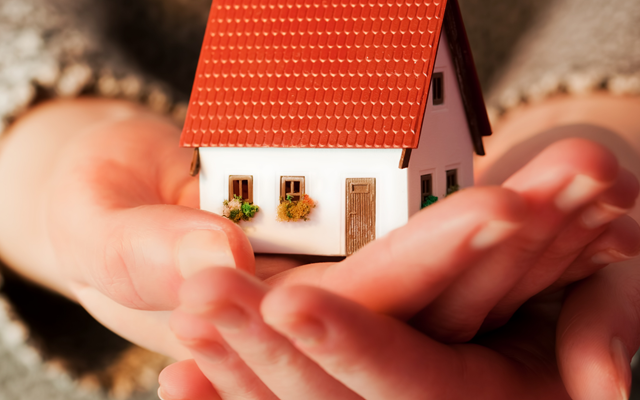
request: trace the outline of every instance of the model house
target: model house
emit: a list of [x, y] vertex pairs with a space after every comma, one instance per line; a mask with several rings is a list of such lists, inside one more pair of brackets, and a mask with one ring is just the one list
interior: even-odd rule
[[[194, 159], [200, 178], [201, 208], [238, 220], [257, 253], [332, 255], [350, 255], [374, 239], [402, 225], [424, 206], [459, 189], [473, 184], [472, 153], [484, 154], [482, 138], [491, 132], [457, 0], [364, 1], [214, 0], [200, 58], [180, 145], [195, 148]], [[248, 211], [250, 204], [258, 207], [257, 213]], [[243, 203], [247, 214], [238, 214]]]

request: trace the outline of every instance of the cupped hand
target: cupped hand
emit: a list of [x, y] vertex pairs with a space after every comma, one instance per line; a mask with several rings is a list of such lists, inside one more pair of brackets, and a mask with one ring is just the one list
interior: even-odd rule
[[[266, 278], [300, 263], [295, 260], [263, 258], [256, 272], [250, 244], [238, 226], [219, 216], [198, 209], [198, 182], [187, 174], [192, 152], [177, 146], [179, 129], [168, 121], [132, 104], [104, 100], [81, 99], [55, 102], [37, 108], [16, 123], [9, 134], [0, 163], [0, 174], [12, 196], [3, 197], [4, 204], [0, 211], [6, 219], [14, 219], [19, 230], [0, 230], [0, 247], [11, 265], [28, 278], [77, 300], [100, 321], [115, 332], [140, 345], [180, 359], [189, 355], [167, 327], [168, 312], [178, 305], [178, 290], [184, 279], [200, 269], [217, 266], [234, 267]], [[460, 232], [450, 229], [447, 234], [455, 250], [461, 234], [471, 237], [493, 218], [505, 222], [518, 218], [515, 205], [509, 203], [509, 195], [504, 194], [505, 199], [486, 206], [496, 212], [470, 214], [467, 226]], [[327, 264], [317, 264], [301, 270], [311, 281], [326, 272]], [[23, 154], [30, 154], [30, 162], [19, 174], [15, 168], [25, 167]], [[476, 252], [486, 252], [491, 243], [484, 243]], [[464, 257], [457, 257], [451, 266], [460, 265]], [[411, 229], [420, 230], [415, 222]], [[494, 201], [485, 194], [488, 203]]]
[[189, 361], [169, 367], [161, 376], [160, 396], [165, 400], [190, 399], [381, 399], [532, 399], [619, 400], [628, 398], [631, 379], [629, 367], [630, 356], [639, 344], [640, 321], [637, 317], [639, 301], [637, 287], [640, 277], [636, 261], [627, 265], [609, 267], [573, 287], [563, 304], [561, 296], [549, 296], [525, 303], [505, 326], [463, 344], [443, 344], [392, 318], [372, 312], [358, 304], [316, 287], [295, 285], [272, 288], [246, 274], [227, 269], [216, 269], [200, 272], [197, 280], [187, 281], [183, 295], [183, 306], [174, 318], [178, 331], [193, 338], [191, 344], [198, 365]]
[[254, 258], [250, 244], [241, 230], [229, 220], [198, 209], [198, 180], [188, 175], [191, 151], [178, 147], [179, 128], [167, 120], [131, 103], [91, 99], [52, 102], [36, 108], [15, 123], [3, 144], [0, 162], [0, 178], [6, 186], [0, 209], [5, 224], [0, 229], [0, 246], [8, 264], [24, 276], [78, 301], [100, 321], [115, 332], [140, 345], [177, 358], [184, 358], [189, 354], [168, 329], [168, 312], [178, 306], [178, 290], [184, 279], [199, 269], [214, 266], [234, 267], [254, 273]]
[[[430, 334], [429, 340], [455, 342], [465, 335], [474, 335], [493, 307], [501, 302], [516, 308], [533, 295], [544, 290], [549, 292], [594, 273], [608, 262], [622, 260], [637, 253], [640, 236], [636, 222], [620, 215], [632, 206], [637, 192], [637, 184], [626, 171], [620, 169], [606, 150], [589, 142], [572, 140], [555, 145], [510, 180], [519, 196], [497, 188], [466, 190], [414, 217], [408, 225], [381, 239], [339, 264], [299, 268], [270, 279], [273, 285], [311, 283], [355, 300], [373, 310], [404, 318], [422, 310], [412, 321]], [[312, 391], [316, 398], [341, 398], [329, 393], [328, 379], [313, 363], [305, 364], [303, 356], [262, 322], [258, 307], [267, 289], [254, 286], [252, 291], [219, 276], [225, 287], [220, 287], [209, 279], [206, 287], [188, 286], [187, 306], [174, 315], [174, 330], [191, 349], [203, 371], [225, 398], [268, 398], [275, 393], [281, 398], [312, 398], [305, 390]], [[542, 381], [553, 378], [555, 383], [548, 395], [565, 396], [553, 356], [553, 335], [540, 335], [539, 326], [553, 327], [557, 313], [538, 313], [539, 306], [529, 305], [516, 321], [525, 321], [486, 336], [485, 340], [502, 334], [501, 344], [510, 343], [532, 351], [547, 351], [549, 374]], [[230, 331], [216, 319], [214, 310], [228, 308], [230, 304], [239, 305], [251, 318], [250, 327], [243, 332]], [[162, 387], [182, 393], [175, 398], [198, 398], [172, 380], [164, 377]], [[465, 288], [472, 294], [456, 298], [447, 299], [447, 292], [457, 288]], [[513, 300], [506, 294], [525, 284], [529, 291]], [[467, 305], [434, 318], [433, 310], [451, 309], [454, 304]], [[306, 368], [318, 380], [312, 384], [301, 375]], [[439, 227], [436, 235], [424, 226]], [[495, 272], [482, 278], [489, 267]], [[522, 198], [530, 205], [523, 211]], [[180, 364], [168, 371], [180, 370]], [[468, 275], [482, 279], [469, 280]], [[165, 393], [166, 400], [174, 398]]]
[[[192, 208], [197, 205], [197, 181], [187, 175], [191, 153], [176, 146], [179, 130], [167, 121], [129, 104], [96, 100], [81, 100], [51, 104], [36, 110], [17, 123], [4, 146], [0, 166], [3, 182], [16, 183], [11, 205], [0, 209], [23, 223], [19, 230], [2, 234], [2, 252], [14, 266], [26, 266], [20, 273], [79, 301], [105, 325], [138, 344], [180, 359], [189, 356], [184, 343], [179, 343], [167, 328], [168, 312], [179, 305], [178, 290], [184, 279], [202, 268], [227, 266], [253, 272], [253, 254], [241, 230], [226, 219]], [[434, 320], [432, 336], [448, 336], [458, 340], [474, 333], [503, 298], [491, 297], [480, 308], [458, 321], [446, 308], [461, 308], [455, 301], [438, 301], [451, 287], [468, 288], [479, 297], [511, 290], [549, 249], [551, 243], [564, 243], [562, 231], [572, 228], [587, 234], [572, 244], [571, 251], [546, 263], [541, 280], [532, 279], [533, 292], [550, 284], [566, 284], [633, 252], [634, 226], [627, 223], [608, 224], [632, 204], [634, 187], [607, 153], [584, 142], [577, 147], [597, 162], [590, 164], [568, 162], [548, 179], [520, 187], [516, 178], [513, 188], [521, 198], [504, 189], [481, 189], [453, 196], [449, 200], [418, 215], [409, 224], [342, 263], [312, 265], [270, 277], [270, 284], [308, 283], [325, 287], [365, 304], [369, 308], [405, 319], [423, 310], [419, 320]], [[522, 267], [496, 286], [464, 282], [464, 276], [496, 256], [493, 247], [513, 240], [511, 260], [523, 260]], [[258, 275], [264, 277], [297, 264], [293, 261], [276, 263], [259, 263]], [[531, 207], [544, 217], [530, 237], [523, 233]], [[540, 164], [556, 163], [567, 151], [557, 151]], [[438, 226], [438, 235], [427, 235], [423, 226]], [[507, 311], [522, 302], [523, 298], [507, 301]], [[28, 165], [20, 155], [34, 153]], [[393, 267], [403, 267], [404, 274], [393, 273]], [[538, 165], [540, 176], [551, 175]], [[605, 252], [609, 257], [592, 257]], [[16, 166], [25, 168], [16, 174]]]
[[[411, 317], [413, 323], [437, 339], [449, 342], [466, 342], [481, 329], [491, 329], [504, 324], [520, 305], [537, 293], [556, 290], [592, 274], [610, 263], [626, 260], [638, 254], [639, 227], [625, 214], [633, 207], [639, 191], [638, 181], [630, 172], [619, 167], [615, 157], [604, 147], [582, 139], [570, 139], [555, 143], [510, 177], [501, 188], [491, 187], [466, 189], [418, 213], [407, 224], [340, 263], [306, 266], [286, 271], [266, 280], [273, 285], [298, 283], [319, 286], [360, 303], [372, 310], [405, 320]], [[423, 289], [434, 280], [440, 284], [429, 292]]]

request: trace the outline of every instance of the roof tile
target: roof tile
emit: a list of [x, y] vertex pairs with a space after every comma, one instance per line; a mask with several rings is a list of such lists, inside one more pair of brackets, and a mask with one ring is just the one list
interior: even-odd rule
[[446, 0], [391, 1], [381, 0], [322, 1], [318, 0], [214, 0], [211, 12], [181, 141], [182, 146], [301, 147], [334, 147], [359, 148], [366, 147], [409, 148], [417, 146], [428, 86], [435, 59]]

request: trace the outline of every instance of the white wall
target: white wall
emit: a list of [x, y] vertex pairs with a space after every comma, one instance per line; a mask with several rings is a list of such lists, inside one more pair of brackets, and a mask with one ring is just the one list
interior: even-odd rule
[[461, 188], [473, 185], [473, 147], [458, 83], [456, 77], [452, 59], [448, 46], [446, 35], [443, 30], [437, 55], [434, 72], [444, 72], [444, 104], [436, 106], [432, 104], [432, 92], [429, 93], [427, 109], [425, 113], [420, 140], [419, 147], [412, 151], [408, 172], [409, 214], [412, 215], [420, 210], [421, 186], [420, 176], [431, 173], [433, 177], [433, 194], [441, 200], [446, 196], [446, 170], [453, 169], [458, 169], [458, 182]]
[[[287, 148], [200, 148], [201, 165], [200, 176], [201, 208], [218, 214], [222, 213], [222, 201], [228, 198], [228, 175], [252, 175], [254, 203], [261, 208], [251, 222], [242, 221], [239, 225], [248, 236], [256, 252], [269, 253], [324, 255], [345, 255], [345, 178], [376, 178], [376, 238], [406, 223], [408, 217], [407, 198], [407, 170], [398, 168], [402, 150], [395, 149], [309, 149]], [[306, 193], [318, 203], [308, 221], [292, 222], [276, 222], [276, 209], [279, 203], [281, 176], [305, 176]]]

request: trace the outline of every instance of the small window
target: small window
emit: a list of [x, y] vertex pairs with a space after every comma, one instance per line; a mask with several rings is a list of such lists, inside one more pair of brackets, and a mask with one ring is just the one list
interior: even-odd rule
[[458, 191], [459, 188], [457, 172], [457, 169], [453, 169], [451, 170], [447, 170], [446, 173], [446, 189], [447, 195], [451, 194], [457, 191]]
[[293, 201], [297, 201], [301, 200], [304, 196], [305, 192], [305, 178], [298, 176], [282, 176], [281, 179], [281, 188], [280, 193], [281, 201], [285, 200], [289, 197]]
[[433, 74], [432, 85], [432, 95], [433, 105], [440, 105], [444, 104], [444, 77], [442, 72]]
[[233, 175], [229, 177], [229, 200], [233, 200], [235, 195], [250, 203], [253, 203], [253, 177], [245, 175]]
[[432, 189], [432, 174], [428, 174], [426, 175], [422, 175], [421, 178], [421, 204], [425, 204], [428, 202], [429, 198], [433, 194]]

